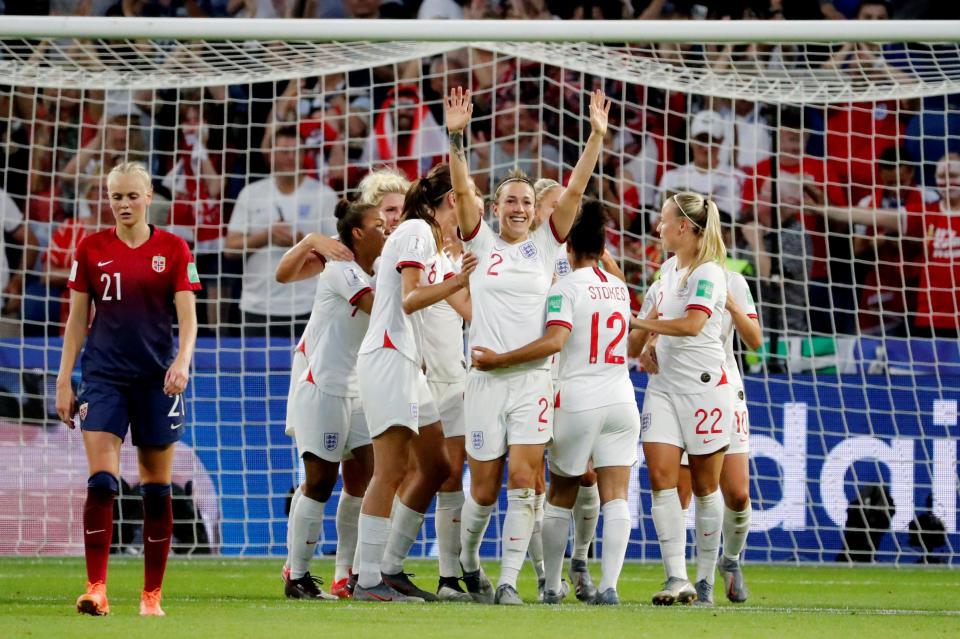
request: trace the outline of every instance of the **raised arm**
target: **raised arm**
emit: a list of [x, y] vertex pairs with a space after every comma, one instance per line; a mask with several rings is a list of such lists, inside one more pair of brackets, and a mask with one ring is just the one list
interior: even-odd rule
[[611, 104], [601, 89], [591, 93], [590, 110], [591, 133], [582, 154], [577, 163], [551, 217], [553, 227], [559, 237], [565, 238], [572, 227], [579, 205], [602, 150]]
[[480, 223], [480, 214], [475, 204], [473, 186], [470, 181], [464, 144], [464, 135], [474, 108], [470, 100], [471, 95], [469, 89], [465, 92], [459, 87], [450, 91], [450, 96], [444, 96], [446, 123], [450, 141], [450, 168], [452, 185], [455, 196], [458, 225], [462, 237], [470, 237]]

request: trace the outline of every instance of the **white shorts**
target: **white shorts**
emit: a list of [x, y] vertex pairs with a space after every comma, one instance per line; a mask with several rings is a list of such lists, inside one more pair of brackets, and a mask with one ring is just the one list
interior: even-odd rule
[[734, 406], [731, 385], [724, 384], [701, 393], [668, 395], [662, 391], [646, 390], [641, 419], [641, 441], [645, 443], [664, 443], [673, 445], [695, 455], [707, 455], [724, 449], [729, 445]]
[[290, 415], [293, 408], [294, 395], [298, 382], [305, 373], [309, 363], [305, 354], [299, 348], [294, 351], [291, 361], [291, 371], [287, 402], [287, 412], [285, 426], [285, 434], [292, 437], [295, 437], [295, 424], [291, 420]]
[[427, 384], [439, 412], [444, 437], [447, 438], [464, 436], [464, 408], [465, 380], [454, 382], [437, 381], [428, 379]]
[[490, 461], [503, 456], [511, 445], [528, 445], [545, 444], [552, 438], [553, 412], [552, 384], [548, 370], [536, 369], [505, 375], [491, 375], [472, 370], [467, 376], [464, 406], [465, 410], [465, 444], [468, 455], [472, 458], [481, 461]]
[[301, 378], [294, 389], [293, 402], [288, 405], [287, 422], [294, 425], [298, 453], [301, 457], [306, 453], [310, 453], [326, 461], [335, 463], [352, 458], [352, 450], [372, 443], [359, 398], [339, 397], [325, 393], [314, 383]]
[[640, 433], [640, 416], [636, 403], [621, 403], [582, 411], [568, 412], [561, 407], [555, 409], [555, 415], [553, 441], [548, 445], [550, 472], [569, 477], [582, 476], [587, 470], [590, 459], [594, 459], [594, 468], [614, 466], [633, 466], [637, 461], [637, 444]]
[[[725, 451], [725, 455], [740, 454], [749, 454], [749, 417], [746, 403], [744, 399], [743, 391], [740, 389], [735, 397], [735, 405], [733, 425], [728, 449]], [[681, 465], [685, 466], [689, 465], [687, 451], [682, 454]]]
[[371, 352], [358, 355], [357, 367], [362, 405], [371, 438], [375, 438], [393, 426], [404, 426], [418, 433], [420, 428], [439, 421], [439, 413], [428, 388], [423, 370], [393, 348], [381, 348]]

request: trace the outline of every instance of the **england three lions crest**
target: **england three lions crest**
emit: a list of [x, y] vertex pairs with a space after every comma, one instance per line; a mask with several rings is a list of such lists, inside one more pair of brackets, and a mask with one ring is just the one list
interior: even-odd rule
[[338, 446], [339, 438], [339, 433], [333, 432], [329, 432], [324, 434], [324, 445], [327, 451], [331, 451], [336, 450]]
[[152, 267], [155, 272], [160, 273], [164, 272], [166, 264], [166, 261], [164, 256], [157, 255], [152, 257]]

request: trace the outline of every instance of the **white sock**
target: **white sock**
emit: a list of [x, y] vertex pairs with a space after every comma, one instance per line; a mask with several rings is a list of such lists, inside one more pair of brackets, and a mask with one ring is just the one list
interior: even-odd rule
[[358, 585], [365, 588], [372, 588], [382, 581], [380, 567], [390, 529], [390, 519], [361, 513], [358, 519], [358, 530], [357, 553], [354, 566], [358, 576]]
[[734, 511], [724, 505], [723, 524], [723, 554], [726, 559], [737, 561], [746, 543], [751, 521], [752, 509], [749, 503], [744, 511]]
[[418, 535], [424, 520], [425, 515], [415, 511], [398, 501], [392, 513], [392, 524], [381, 566], [382, 573], [390, 575], [403, 571], [404, 562], [410, 550]]
[[601, 560], [602, 576], [597, 590], [602, 593], [610, 588], [616, 588], [622, 569], [629, 538], [631, 524], [629, 508], [626, 501], [622, 499], [617, 499], [606, 503], [602, 507], [604, 522], [602, 537], [602, 556]]
[[293, 518], [295, 511], [296, 505], [302, 495], [302, 491], [300, 485], [298, 485], [291, 498], [290, 506], [288, 516], [287, 549], [287, 555], [284, 566], [289, 569], [290, 565], [290, 558], [292, 550], [291, 540], [292, 542]]
[[336, 513], [336, 528], [338, 539], [336, 552], [334, 582], [348, 577], [356, 554], [359, 515], [362, 503], [362, 498], [351, 496], [345, 492], [341, 492]]
[[460, 573], [459, 561], [461, 526], [461, 516], [464, 503], [464, 491], [455, 492], [438, 492], [437, 497], [437, 502], [435, 514], [435, 527], [438, 541], [439, 577], [459, 577]]
[[588, 558], [589, 547], [595, 536], [600, 507], [599, 491], [596, 484], [588, 487], [579, 487], [577, 499], [573, 509], [574, 527], [574, 541], [572, 555], [572, 559], [584, 560]]
[[484, 534], [489, 523], [493, 505], [483, 506], [476, 503], [470, 494], [465, 494], [464, 504], [461, 511], [460, 562], [464, 571], [468, 572], [477, 571], [480, 567], [479, 550]]
[[685, 550], [686, 530], [679, 498], [676, 487], [670, 489], [652, 492], [652, 501], [651, 514], [657, 534], [664, 568], [667, 579], [675, 577], [688, 580], [685, 559]]
[[292, 528], [293, 534], [288, 536], [291, 548], [290, 561], [290, 579], [297, 579], [302, 578], [309, 568], [309, 563], [315, 552], [318, 538], [322, 528], [325, 503], [314, 500], [303, 494], [297, 504], [292, 516]]
[[573, 511], [547, 502], [544, 507], [544, 513], [542, 531], [545, 577], [545, 589], [560, 593], [561, 577], [564, 561], [564, 556], [569, 537], [570, 521]]
[[697, 557], [697, 581], [705, 580], [710, 584], [714, 583], [715, 572], [719, 549], [723, 515], [723, 501], [721, 492], [718, 490], [711, 494], [703, 497], [696, 497], [696, 535]]
[[534, 488], [507, 489], [508, 505], [503, 525], [502, 542], [501, 571], [497, 586], [508, 585], [516, 587], [517, 578], [522, 567], [527, 551], [534, 524], [534, 505], [536, 497]]
[[541, 493], [536, 495], [534, 505], [534, 526], [528, 549], [528, 554], [538, 579], [544, 578], [544, 553], [541, 533], [544, 516], [544, 512], [545, 494]]

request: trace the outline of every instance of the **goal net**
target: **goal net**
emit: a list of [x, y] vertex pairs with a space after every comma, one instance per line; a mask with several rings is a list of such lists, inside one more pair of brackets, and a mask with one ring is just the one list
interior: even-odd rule
[[[0, 286], [4, 287], [0, 345], [0, 554], [79, 554], [87, 467], [80, 434], [57, 422], [53, 402], [68, 296], [65, 286], [76, 244], [84, 234], [113, 225], [102, 177], [117, 161], [141, 160], [154, 178], [150, 221], [185, 237], [195, 254], [204, 289], [198, 295], [200, 334], [187, 400], [188, 428], [175, 453], [176, 552], [274, 556], [285, 553], [287, 501], [300, 473], [295, 445], [283, 431], [291, 356], [304, 312], [253, 256], [226, 249], [227, 233], [253, 231], [231, 222], [246, 189], [270, 184], [286, 170], [272, 147], [278, 131], [292, 131], [297, 179], [316, 181], [315, 190], [353, 198], [365, 174], [386, 165], [415, 180], [447, 154], [441, 95], [456, 85], [472, 88], [475, 107], [469, 143], [471, 173], [485, 194], [513, 168], [564, 182], [589, 135], [589, 91], [602, 87], [613, 103], [605, 147], [588, 190], [610, 213], [608, 247], [627, 277], [637, 309], [664, 256], [654, 228], [661, 201], [678, 190], [699, 190], [718, 202], [730, 248], [728, 266], [747, 277], [764, 330], [764, 348], [740, 351], [750, 417], [752, 526], [745, 556], [748, 561], [958, 562], [957, 402], [960, 395], [960, 51], [947, 37], [915, 35], [911, 43], [851, 26], [851, 42], [824, 42], [818, 25], [796, 25], [792, 42], [783, 29], [672, 22], [633, 27], [637, 33], [546, 23], [479, 23], [468, 37], [459, 23], [420, 24], [359, 27], [342, 22], [283, 26], [263, 20], [218, 22], [216, 42], [162, 20], [4, 20], [0, 42]], [[658, 559], [646, 468], [640, 463], [631, 482], [630, 505], [634, 520], [628, 559]], [[125, 445], [120, 466], [124, 483], [115, 542], [122, 551], [138, 552], [137, 467], [134, 449]], [[267, 222], [290, 221], [298, 231], [327, 230], [332, 209], [319, 226], [297, 226], [296, 212], [317, 203], [298, 200], [293, 222], [273, 200], [254, 212]], [[427, 557], [436, 551], [432, 513], [412, 554]], [[333, 517], [339, 488], [332, 498], [320, 546], [326, 554], [336, 545]], [[482, 552], [499, 554], [499, 518], [493, 518]], [[635, 364], [632, 373], [640, 399], [647, 377]]]

